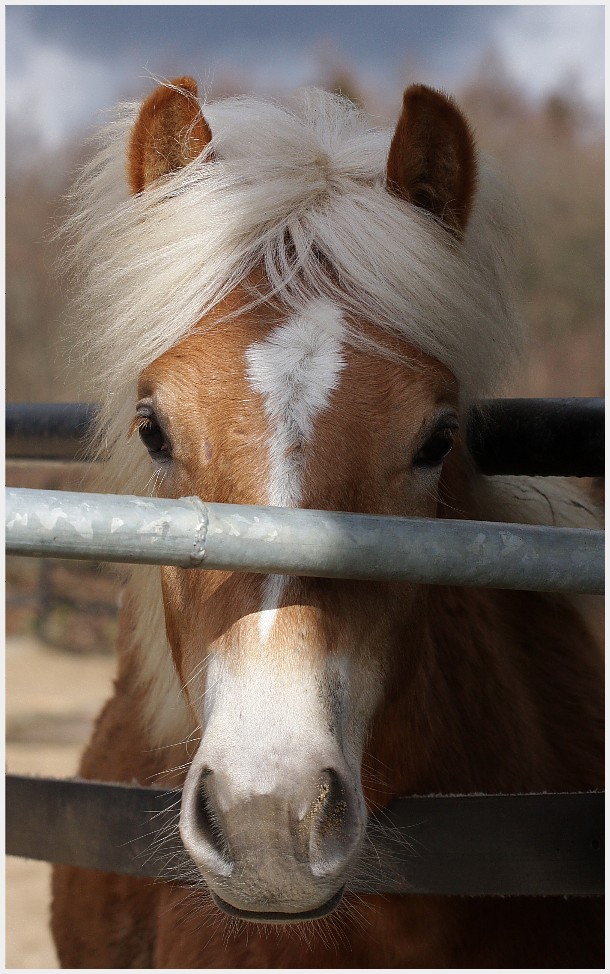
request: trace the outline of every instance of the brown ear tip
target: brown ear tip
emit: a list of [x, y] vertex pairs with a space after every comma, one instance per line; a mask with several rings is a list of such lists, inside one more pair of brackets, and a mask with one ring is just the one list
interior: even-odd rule
[[155, 112], [174, 102], [191, 102], [197, 99], [198, 90], [196, 81], [187, 75], [161, 84], [151, 92], [142, 104], [140, 114], [142, 118], [149, 112]]
[[196, 97], [198, 94], [198, 86], [196, 81], [191, 76], [184, 76], [170, 81], [171, 87], [180, 89]]
[[404, 106], [424, 103], [456, 107], [453, 97], [448, 93], [441, 89], [434, 88], [423, 84], [413, 84], [404, 91], [403, 100]]
[[404, 99], [414, 97], [427, 95], [435, 92], [435, 90], [429, 86], [419, 83], [414, 83], [407, 87], [404, 92]]

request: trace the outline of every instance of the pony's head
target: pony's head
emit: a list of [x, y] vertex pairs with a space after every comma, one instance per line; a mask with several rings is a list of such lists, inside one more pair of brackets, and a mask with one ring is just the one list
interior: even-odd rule
[[[322, 92], [308, 92], [296, 112], [243, 98], [201, 108], [190, 78], [157, 89], [123, 124], [130, 196], [122, 201], [113, 189], [119, 164], [114, 137], [93, 164], [83, 186], [76, 252], [87, 261], [85, 307], [97, 307], [92, 361], [104, 387], [101, 427], [121, 489], [141, 490], [151, 478], [164, 496], [198, 495], [208, 501], [315, 508], [390, 515], [436, 515], [442, 466], [457, 438], [461, 412], [471, 394], [487, 391], [512, 354], [515, 330], [504, 267], [509, 233], [494, 181], [478, 168], [469, 126], [449, 98], [424, 87], [409, 88], [395, 132], [372, 130], [351, 104]], [[367, 816], [360, 765], [380, 702], [415, 665], [419, 651], [413, 636], [419, 593], [416, 586], [161, 568], [166, 644], [150, 604], [140, 607], [136, 633], [149, 692], [151, 733], [168, 744], [172, 734], [201, 734], [184, 786], [180, 827], [184, 843], [223, 909], [250, 918], [318, 916], [335, 906], [359, 859]]]

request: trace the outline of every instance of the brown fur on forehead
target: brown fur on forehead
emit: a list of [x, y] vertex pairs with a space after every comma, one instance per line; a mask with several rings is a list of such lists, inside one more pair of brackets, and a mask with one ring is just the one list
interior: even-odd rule
[[426, 491], [423, 499], [430, 509], [416, 509], [413, 505], [422, 503], [419, 490], [409, 491], [409, 468], [414, 455], [432, 431], [435, 419], [444, 408], [456, 412], [458, 403], [457, 383], [448, 369], [414, 350], [408, 364], [395, 361], [353, 347], [344, 351], [347, 362], [341, 383], [333, 394], [333, 408], [322, 412], [317, 418], [315, 436], [315, 475], [307, 479], [302, 505], [363, 513], [421, 515], [435, 513], [434, 492]]
[[[148, 396], [160, 382], [172, 382], [172, 374], [195, 381], [201, 374], [210, 375], [216, 380], [238, 378], [240, 368], [245, 366], [244, 353], [250, 343], [264, 341], [271, 331], [293, 314], [276, 301], [263, 302], [241, 314], [240, 309], [251, 297], [251, 287], [260, 283], [260, 276], [253, 275], [245, 288], [236, 289], [202, 320], [194, 331], [144, 369], [138, 383], [138, 397]], [[347, 372], [360, 363], [359, 385], [378, 385], [380, 380], [403, 386], [413, 382], [423, 390], [426, 386], [446, 388], [448, 398], [457, 399], [457, 381], [448, 368], [401, 337], [383, 332], [370, 322], [361, 320], [350, 325], [364, 339], [364, 344], [351, 341], [347, 332], [345, 350], [351, 357]], [[371, 373], [367, 383], [367, 368]]]
[[251, 275], [246, 284], [236, 288], [221, 301], [201, 320], [193, 331], [143, 369], [138, 381], [138, 395], [142, 397], [150, 395], [155, 386], [161, 382], [171, 382], [173, 373], [182, 378], [178, 381], [192, 380], [196, 385], [202, 375], [212, 375], [220, 380], [237, 375], [245, 363], [243, 353], [251, 342], [262, 340], [273, 325], [281, 321], [280, 303], [272, 302], [260, 303], [244, 312], [241, 310], [252, 301], [252, 289], [263, 284], [262, 274]]
[[266, 445], [269, 433], [264, 404], [250, 388], [245, 377], [245, 351], [254, 338], [251, 329], [240, 320], [221, 324], [208, 332], [194, 334], [158, 359], [142, 373], [138, 387], [139, 398], [152, 397], [159, 419], [172, 444], [173, 464], [165, 486], [176, 496], [196, 493], [210, 501], [248, 504], [265, 503], [260, 490], [268, 481], [268, 459]]

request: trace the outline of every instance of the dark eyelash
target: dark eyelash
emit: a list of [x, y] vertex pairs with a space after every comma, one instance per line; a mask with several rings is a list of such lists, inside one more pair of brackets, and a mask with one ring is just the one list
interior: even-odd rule
[[150, 455], [156, 459], [167, 460], [171, 459], [171, 445], [159, 422], [153, 409], [149, 406], [139, 406], [137, 412], [136, 417], [132, 425], [131, 432], [137, 431], [143, 443], [149, 451]]

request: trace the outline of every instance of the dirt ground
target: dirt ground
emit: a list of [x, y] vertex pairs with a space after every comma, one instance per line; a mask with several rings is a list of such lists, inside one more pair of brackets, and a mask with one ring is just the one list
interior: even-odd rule
[[[89, 734], [94, 719], [104, 700], [109, 696], [114, 669], [113, 658], [73, 656], [50, 649], [31, 637], [9, 637], [6, 648], [6, 724], [7, 728], [6, 769], [9, 773], [64, 777], [74, 774], [83, 745]], [[59, 967], [48, 927], [50, 866], [45, 863], [6, 857], [6, 911], [5, 964], [7, 968], [51, 969]]]

